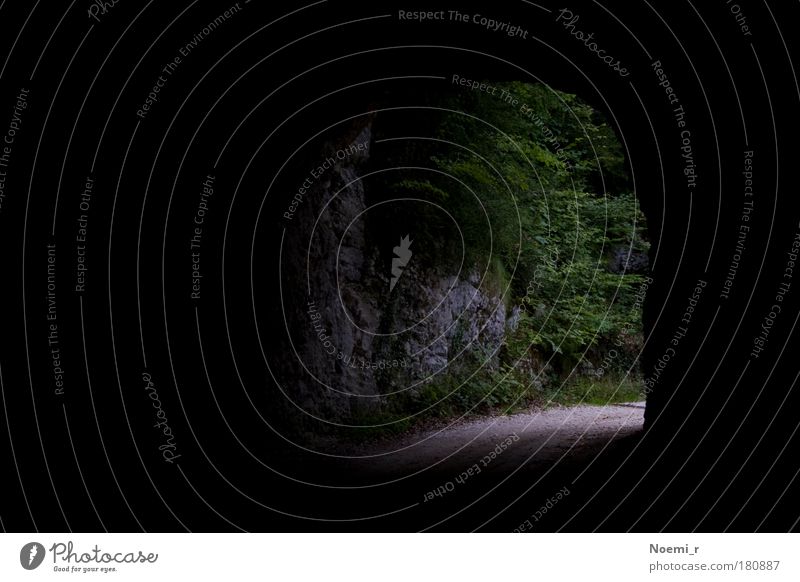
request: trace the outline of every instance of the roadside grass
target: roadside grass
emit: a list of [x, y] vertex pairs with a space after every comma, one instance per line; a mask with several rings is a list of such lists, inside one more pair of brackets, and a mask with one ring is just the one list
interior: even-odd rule
[[572, 406], [580, 404], [591, 405], [606, 405], [641, 401], [644, 397], [641, 380], [627, 376], [605, 376], [600, 378], [582, 377], [571, 378], [559, 386], [549, 389], [545, 394], [544, 409], [555, 405]]

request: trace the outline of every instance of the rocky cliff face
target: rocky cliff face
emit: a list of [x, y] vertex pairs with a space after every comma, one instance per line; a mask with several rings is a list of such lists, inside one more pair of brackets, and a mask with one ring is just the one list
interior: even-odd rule
[[476, 364], [494, 366], [505, 333], [507, 315], [500, 291], [490, 290], [485, 273], [466, 265], [460, 269], [437, 262], [436, 250], [414, 247], [414, 224], [395, 225], [409, 240], [407, 261], [397, 255], [403, 238], [375, 236], [388, 228], [385, 212], [380, 219], [370, 201], [369, 163], [372, 150], [371, 121], [353, 128], [336, 143], [326, 144], [321, 158], [333, 163], [320, 164], [319, 178], [307, 191], [287, 230], [282, 273], [283, 297], [282, 311], [292, 339], [281, 346], [279, 366], [285, 396], [311, 415], [335, 422], [354, 415], [374, 412], [399, 394], [412, 395], [426, 382], [434, 382], [450, 369]]

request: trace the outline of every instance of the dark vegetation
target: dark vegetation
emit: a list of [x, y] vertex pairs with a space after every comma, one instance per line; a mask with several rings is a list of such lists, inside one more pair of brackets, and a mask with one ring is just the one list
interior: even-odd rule
[[[502, 296], [511, 320], [501, 349], [492, 356], [475, 345], [460, 362], [421, 387], [387, 403], [394, 419], [430, 407], [426, 415], [449, 417], [463, 413], [519, 410], [534, 405], [592, 403], [599, 404], [640, 399], [640, 377], [636, 359], [642, 343], [641, 310], [635, 295], [642, 281], [648, 247], [643, 216], [636, 203], [621, 143], [603, 116], [575, 96], [553, 91], [543, 86], [517, 82], [498, 84], [494, 95], [462, 89], [440, 97], [426, 97], [435, 113], [424, 110], [395, 115], [391, 126], [385, 123], [376, 138], [425, 134], [433, 139], [386, 141], [381, 166], [431, 168], [438, 171], [412, 169], [384, 174], [379, 189], [385, 197], [414, 197], [434, 202], [455, 217], [461, 232], [434, 205], [412, 217], [424, 226], [414, 245], [436, 249], [437, 261], [452, 273], [462, 258], [462, 235], [466, 251], [465, 264], [489, 273], [482, 289]], [[625, 257], [639, 257], [637, 269], [625, 269]], [[515, 106], [501, 98], [501, 90], [518, 100]], [[387, 421], [383, 418], [363, 418], [364, 422]], [[426, 126], [428, 133], [406, 131]]]

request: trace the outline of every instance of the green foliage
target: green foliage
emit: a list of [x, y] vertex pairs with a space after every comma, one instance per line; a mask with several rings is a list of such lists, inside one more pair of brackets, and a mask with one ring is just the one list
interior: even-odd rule
[[[428, 234], [427, 244], [436, 245], [438, 259], [454, 262], [461, 257], [463, 236], [467, 265], [490, 266], [486, 292], [510, 288], [506, 305], [520, 307], [516, 330], [508, 334], [497, 365], [486, 367], [469, 378], [454, 369], [416, 391], [412, 400], [401, 403], [399, 408], [417, 410], [433, 406], [432, 414], [443, 416], [498, 407], [514, 408], [526, 403], [543, 402], [554, 395], [542, 393], [542, 385], [557, 385], [570, 378], [558, 402], [573, 403], [579, 394], [588, 394], [588, 401], [597, 403], [638, 398], [635, 369], [627, 376], [641, 337], [641, 314], [634, 307], [634, 295], [642, 279], [639, 275], [613, 273], [608, 264], [613, 249], [647, 250], [642, 213], [631, 190], [625, 159], [615, 133], [599, 113], [573, 95], [556, 92], [544, 86], [517, 82], [499, 84], [496, 96], [463, 90], [444, 96], [439, 106], [443, 112], [435, 123], [437, 138], [413, 150], [406, 143], [393, 162], [434, 168], [439, 172], [417, 173], [383, 184], [387, 196], [414, 196], [436, 202], [454, 217], [460, 229], [458, 236], [436, 210], [414, 216]], [[610, 376], [587, 383], [572, 372], [580, 360], [599, 362], [612, 348], [623, 354], [611, 360]], [[515, 108], [497, 96], [502, 88], [520, 102]], [[625, 378], [616, 394], [611, 389], [612, 377]]]
[[[509, 340], [512, 356], [532, 347], [548, 355], [556, 354], [565, 367], [575, 362], [586, 349], [612, 341], [621, 329], [639, 330], [639, 315], [630, 308], [639, 276], [614, 274], [608, 271], [608, 254], [614, 246], [647, 250], [642, 233], [644, 221], [633, 194], [626, 190], [611, 192], [608, 186], [628, 187], [625, 161], [616, 136], [600, 115], [573, 95], [554, 92], [545, 87], [517, 82], [499, 85], [521, 102], [517, 108], [487, 93], [458, 94], [449, 99], [448, 109], [466, 111], [470, 115], [447, 114], [441, 125], [441, 137], [464, 147], [450, 148], [432, 159], [441, 169], [469, 187], [452, 191], [448, 205], [461, 224], [474, 255], [498, 257], [507, 273], [513, 273], [513, 302], [524, 307], [517, 332]], [[487, 238], [487, 215], [493, 236]], [[474, 202], [476, 192], [481, 204]]]

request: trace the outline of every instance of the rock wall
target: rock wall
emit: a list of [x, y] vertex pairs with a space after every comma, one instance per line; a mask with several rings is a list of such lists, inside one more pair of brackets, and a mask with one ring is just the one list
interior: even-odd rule
[[281, 355], [277, 363], [287, 397], [311, 415], [334, 421], [374, 412], [401, 393], [411, 394], [450, 368], [478, 363], [495, 366], [506, 328], [506, 309], [499, 291], [488, 291], [487, 278], [478, 268], [466, 267], [460, 270], [440, 264], [411, 243], [413, 255], [392, 288], [392, 248], [382, 248], [369, 233], [382, 231], [386, 225], [377, 222], [369, 202], [369, 165], [372, 149], [372, 119], [346, 130], [341, 139], [324, 144], [320, 160], [334, 161], [306, 192], [286, 234], [282, 275], [282, 312], [291, 336], [277, 351]]

